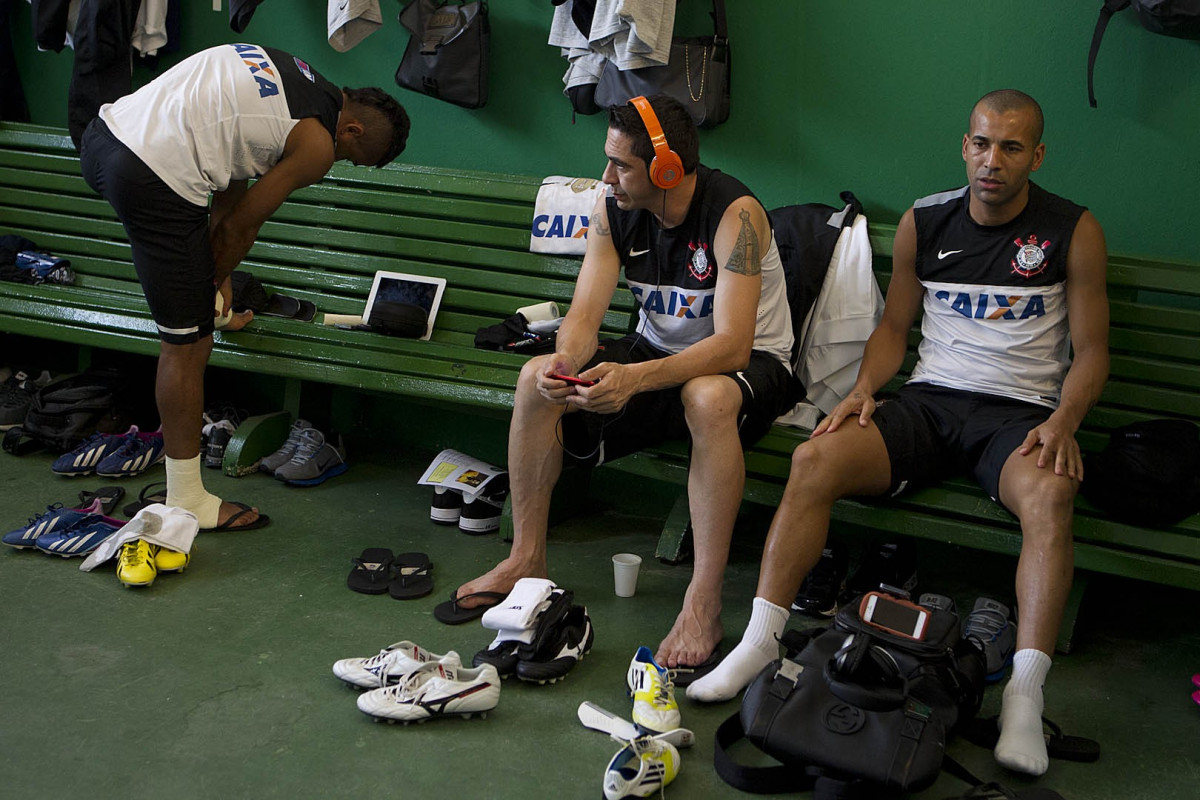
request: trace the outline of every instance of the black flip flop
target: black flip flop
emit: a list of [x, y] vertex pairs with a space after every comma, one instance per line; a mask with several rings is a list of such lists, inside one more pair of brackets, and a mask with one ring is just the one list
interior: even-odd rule
[[686, 665], [669, 668], [672, 676], [672, 682], [677, 687], [685, 687], [708, 674], [720, 663], [723, 657], [719, 647], [716, 647], [712, 652], [702, 663], [692, 666]]
[[143, 487], [138, 496], [138, 500], [126, 505], [123, 509], [124, 514], [131, 518], [148, 505], [159, 503], [165, 503], [167, 491], [165, 482], [154, 482]]
[[232, 505], [237, 506], [240, 510], [232, 515], [223, 523], [211, 528], [201, 528], [200, 532], [248, 531], [264, 528], [270, 524], [270, 517], [260, 512], [254, 521], [243, 525], [234, 524], [240, 519], [253, 511], [252, 507], [243, 503], [230, 501]]
[[351, 590], [366, 594], [383, 594], [388, 592], [388, 583], [392, 575], [392, 568], [394, 557], [390, 549], [382, 548], [368, 548], [363, 550], [360, 556], [352, 560], [354, 567], [347, 577], [347, 585]]
[[100, 500], [102, 515], [111, 516], [113, 509], [125, 494], [124, 488], [119, 486], [105, 486], [92, 491], [81, 491], [79, 497], [81, 509], [91, 505], [96, 499]]
[[[1063, 734], [1060, 726], [1043, 716], [1043, 724], [1051, 730], [1047, 738], [1047, 753], [1050, 758], [1083, 763], [1092, 763], [1100, 758], [1100, 744], [1093, 739]], [[975, 719], [965, 726], [963, 732], [964, 738], [978, 746], [990, 749], [994, 748], [1000, 736], [998, 718], [994, 716], [987, 719]]]
[[430, 572], [434, 566], [426, 554], [418, 552], [400, 554], [394, 558], [395, 578], [388, 583], [387, 591], [394, 599], [401, 600], [414, 599], [426, 596], [433, 591], [433, 580]]
[[[500, 604], [508, 595], [504, 593], [487, 591], [480, 591], [459, 598], [456, 593], [452, 595], [451, 599], [436, 606], [434, 610], [434, 615], [437, 620], [449, 625], [461, 624], [481, 617], [490, 608]], [[466, 608], [459, 605], [459, 600], [464, 600], [474, 598], [490, 601], [471, 608]]]

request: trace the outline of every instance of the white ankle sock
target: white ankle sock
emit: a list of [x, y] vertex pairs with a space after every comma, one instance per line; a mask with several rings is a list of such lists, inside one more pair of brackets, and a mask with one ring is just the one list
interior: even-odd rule
[[777, 606], [762, 598], [756, 597], [753, 602], [752, 615], [741, 641], [734, 649], [712, 672], [689, 685], [686, 691], [687, 697], [704, 702], [717, 702], [731, 699], [750, 683], [765, 666], [778, 657], [778, 640], [784, 630], [790, 613], [788, 609]]
[[221, 499], [205, 490], [202, 479], [200, 458], [199, 454], [191, 459], [180, 459], [166, 458], [167, 490], [167, 505], [186, 509], [196, 515], [200, 528], [212, 528], [218, 525]]
[[1046, 773], [1049, 762], [1041, 717], [1044, 705], [1043, 686], [1052, 661], [1048, 655], [1035, 649], [1022, 649], [1014, 655], [1012, 676], [1003, 693], [1002, 708], [999, 721], [1001, 734], [994, 751], [995, 760], [1006, 768], [1036, 776]]

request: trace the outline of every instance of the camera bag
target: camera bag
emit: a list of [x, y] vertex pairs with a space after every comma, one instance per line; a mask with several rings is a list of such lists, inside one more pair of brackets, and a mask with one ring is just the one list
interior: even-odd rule
[[[885, 794], [920, 791], [935, 782], [943, 763], [947, 738], [957, 726], [974, 716], [982, 701], [984, 666], [980, 651], [961, 638], [958, 615], [953, 611], [929, 607], [925, 638], [919, 642], [863, 623], [857, 601], [842, 608], [829, 628], [806, 633], [791, 630], [782, 638], [787, 654], [766, 667], [747, 688], [739, 711], [718, 728], [714, 763], [723, 780], [740, 789], [761, 794], [812, 790], [817, 800], [837, 798], [877, 798]], [[742, 736], [782, 764], [777, 767], [749, 767], [736, 763], [726, 751]]]

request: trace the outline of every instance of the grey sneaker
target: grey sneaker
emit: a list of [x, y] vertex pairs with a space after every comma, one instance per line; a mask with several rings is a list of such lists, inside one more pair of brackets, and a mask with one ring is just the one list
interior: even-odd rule
[[310, 427], [300, 431], [298, 444], [295, 453], [289, 461], [275, 470], [274, 477], [290, 485], [303, 486], [317, 485], [346, 471], [349, 467], [345, 462], [345, 450], [339, 435], [337, 447], [327, 442], [326, 437], [317, 429]]
[[312, 427], [310, 423], [302, 419], [298, 419], [294, 423], [284, 444], [274, 453], [262, 459], [259, 466], [260, 470], [274, 476], [277, 469], [289, 462], [294, 455], [300, 442], [300, 437], [302, 432]]
[[986, 681], [990, 683], [999, 681], [1003, 676], [1014, 655], [1017, 629], [1016, 621], [1010, 618], [1010, 609], [998, 601], [985, 597], [978, 597], [973, 610], [967, 617], [963, 631], [963, 637], [973, 643], [984, 654], [986, 665]]

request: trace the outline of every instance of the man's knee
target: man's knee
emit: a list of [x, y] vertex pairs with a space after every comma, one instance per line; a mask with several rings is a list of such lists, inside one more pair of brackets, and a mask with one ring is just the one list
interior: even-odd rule
[[741, 408], [741, 394], [736, 384], [727, 377], [718, 375], [695, 378], [685, 383], [681, 389], [681, 400], [684, 407], [686, 420], [693, 437], [707, 433], [722, 425], [727, 425], [736, 428], [738, 412]]
[[856, 448], [842, 446], [835, 436], [826, 434], [820, 438], [804, 442], [793, 451], [788, 482], [785, 490], [793, 499], [808, 498], [829, 502], [851, 495], [874, 495], [886, 492], [891, 469], [884, 453], [877, 462], [873, 454]]
[[1067, 476], [1055, 474], [1052, 466], [1041, 468], [1028, 468], [1025, 462], [1010, 463], [1001, 476], [1001, 501], [1021, 519], [1029, 515], [1055, 515], [1070, 514], [1073, 510], [1075, 497], [1079, 486], [1077, 481]]

